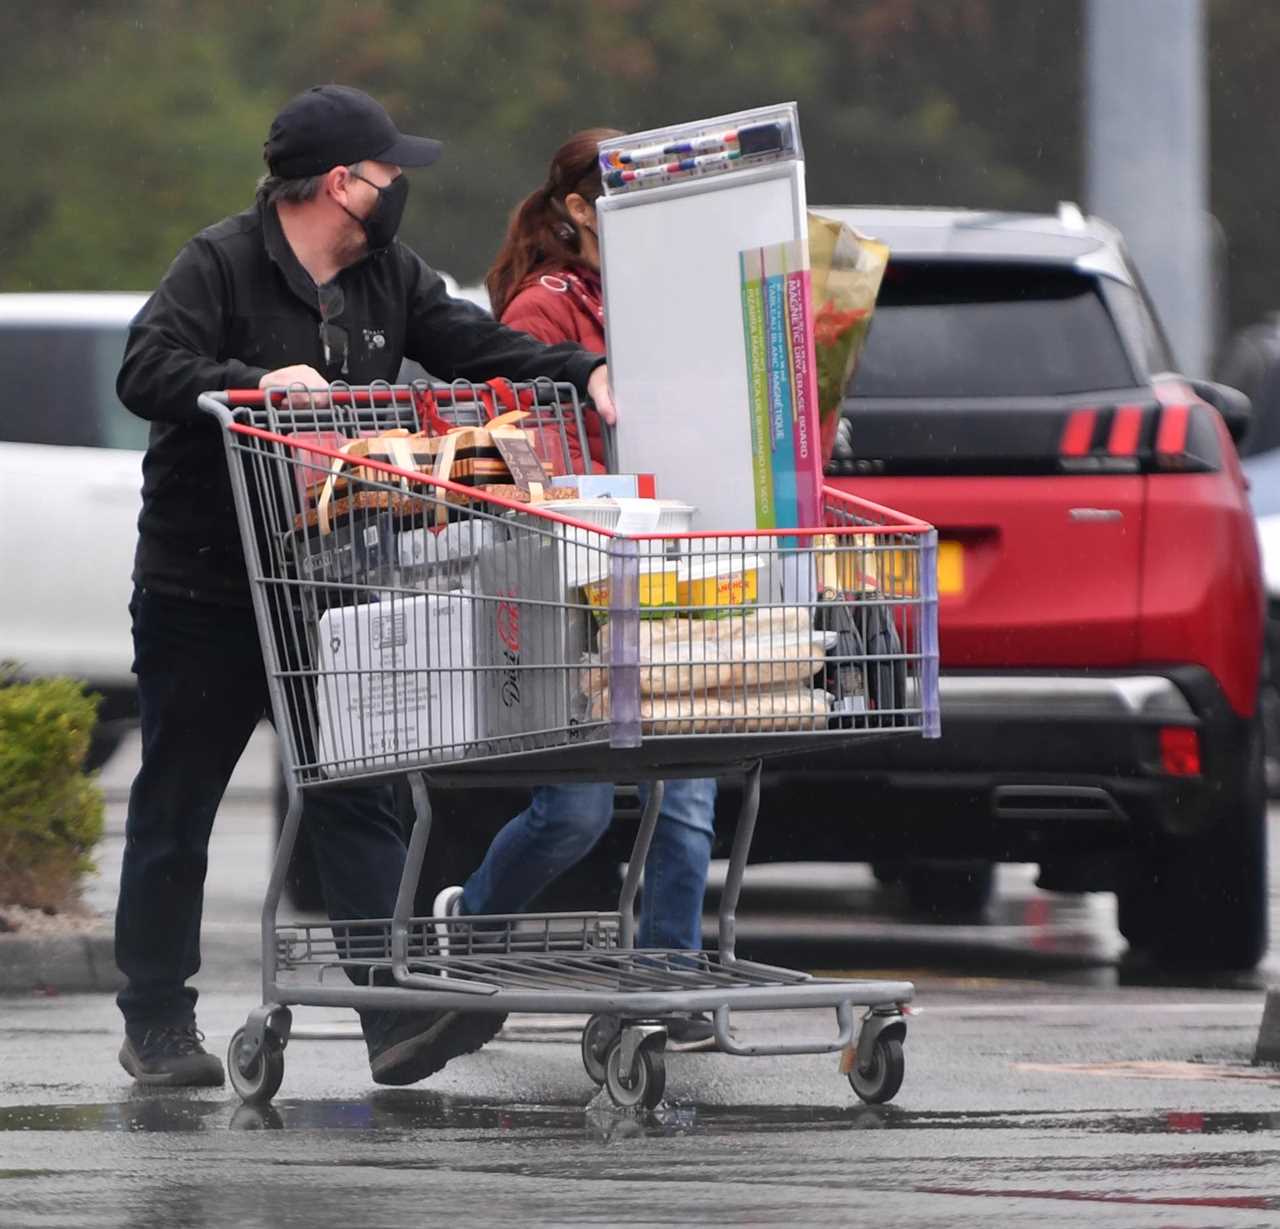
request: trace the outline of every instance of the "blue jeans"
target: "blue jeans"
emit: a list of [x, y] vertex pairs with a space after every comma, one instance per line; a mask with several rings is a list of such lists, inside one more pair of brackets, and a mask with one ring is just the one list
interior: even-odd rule
[[[612, 820], [615, 786], [608, 782], [537, 787], [528, 808], [497, 833], [482, 863], [463, 886], [462, 913], [473, 914], [522, 912], [538, 893], [587, 854], [601, 838]], [[712, 779], [683, 779], [667, 782], [651, 847], [646, 860], [637, 947], [694, 950], [701, 948], [701, 916], [712, 843], [716, 782]], [[647, 786], [640, 786], [642, 798], [648, 798]]]

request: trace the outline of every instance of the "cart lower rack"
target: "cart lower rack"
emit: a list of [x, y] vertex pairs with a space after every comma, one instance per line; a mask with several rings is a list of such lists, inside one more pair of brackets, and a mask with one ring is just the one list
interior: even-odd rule
[[[823, 526], [727, 533], [625, 533], [558, 511], [538, 482], [508, 471], [497, 437], [513, 430], [532, 446], [547, 479], [585, 457], [583, 415], [572, 387], [542, 383], [524, 386], [423, 385], [206, 394], [200, 404], [221, 421], [290, 798], [262, 916], [263, 1000], [231, 1041], [228, 1073], [245, 1102], [266, 1103], [281, 1085], [293, 1006], [587, 1014], [581, 1049], [585, 1071], [620, 1106], [655, 1106], [665, 1087], [666, 1018], [695, 1011], [712, 1014], [719, 1050], [735, 1056], [841, 1052], [852, 1088], [865, 1101], [888, 1101], [901, 1085], [909, 982], [827, 979], [737, 958], [734, 921], [757, 815], [762, 760], [867, 738], [937, 736], [936, 535], [929, 525], [827, 490]], [[416, 918], [412, 907], [431, 833], [429, 787], [574, 781], [652, 781], [616, 911]], [[278, 921], [283, 881], [309, 791], [407, 776], [416, 819], [390, 916], [296, 925]], [[716, 948], [697, 952], [636, 948], [635, 913], [643, 864], [659, 817], [663, 779], [740, 773], [748, 778], [720, 905]], [[774, 1045], [743, 1043], [732, 1028], [733, 1013], [788, 1009], [834, 1010], [832, 1034]]]

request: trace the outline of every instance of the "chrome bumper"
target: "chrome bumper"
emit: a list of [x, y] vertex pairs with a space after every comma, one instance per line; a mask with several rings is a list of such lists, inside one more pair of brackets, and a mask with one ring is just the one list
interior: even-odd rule
[[940, 679], [941, 708], [944, 727], [947, 718], [1016, 718], [1021, 717], [1120, 720], [1139, 718], [1191, 723], [1196, 717], [1184, 694], [1171, 679], [1158, 676], [1074, 677], [1027, 675], [992, 676], [943, 674]]

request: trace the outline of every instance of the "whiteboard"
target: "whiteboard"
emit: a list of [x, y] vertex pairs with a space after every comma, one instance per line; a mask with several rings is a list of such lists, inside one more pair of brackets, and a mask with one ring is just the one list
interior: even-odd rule
[[799, 239], [808, 247], [803, 162], [791, 160], [698, 181], [598, 199], [609, 372], [619, 415], [617, 434], [620, 471], [656, 474], [658, 496], [679, 499], [698, 507], [697, 530], [755, 528], [749, 389], [743, 324], [739, 253], [744, 249]]

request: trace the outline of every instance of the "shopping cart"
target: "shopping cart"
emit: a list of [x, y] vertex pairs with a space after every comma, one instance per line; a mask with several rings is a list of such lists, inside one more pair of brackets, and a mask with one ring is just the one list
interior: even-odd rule
[[[827, 488], [822, 525], [780, 531], [623, 533], [607, 504], [568, 516], [521, 486], [479, 486], [480, 467], [447, 479], [425, 472], [468, 451], [477, 468], [490, 438], [451, 427], [482, 428], [512, 405], [525, 413], [518, 426], [550, 472], [573, 468], [568, 438], [586, 439], [573, 387], [545, 382], [523, 385], [431, 384], [204, 394], [199, 404], [221, 421], [290, 799], [262, 912], [263, 1000], [231, 1040], [227, 1068], [244, 1102], [266, 1103], [280, 1086], [294, 1006], [583, 1014], [582, 1057], [587, 1074], [620, 1106], [655, 1106], [664, 1091], [665, 1020], [678, 1013], [711, 1012], [720, 1051], [737, 1056], [842, 1052], [841, 1068], [863, 1101], [887, 1102], [900, 1088], [910, 983], [817, 977], [737, 957], [734, 920], [757, 816], [762, 760], [875, 738], [938, 735], [935, 531], [929, 525]], [[531, 785], [572, 780], [652, 781], [615, 911], [415, 918], [412, 908], [432, 827], [428, 786]], [[415, 820], [392, 917], [283, 924], [276, 916], [306, 790], [407, 775]], [[636, 948], [635, 905], [666, 778], [744, 775], [743, 801], [720, 901], [717, 947], [695, 952]], [[836, 1035], [772, 1044], [743, 1042], [730, 1025], [735, 1012], [834, 1008]]]

